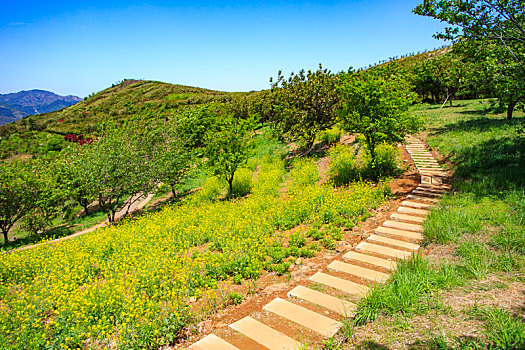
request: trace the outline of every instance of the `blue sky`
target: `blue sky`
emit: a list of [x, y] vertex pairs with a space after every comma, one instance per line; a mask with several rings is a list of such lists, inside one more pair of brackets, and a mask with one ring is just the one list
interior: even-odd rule
[[276, 75], [280, 68], [286, 73], [302, 69], [315, 69], [319, 63], [333, 71], [347, 70], [351, 66], [357, 68], [389, 57], [440, 46], [444, 44], [431, 36], [443, 26], [437, 21], [410, 13], [419, 1], [392, 0], [364, 1], [242, 1], [237, 2], [187, 1], [147, 1], [142, 2], [122, 1], [2, 1], [0, 16], [0, 94], [32, 89], [45, 89], [61, 94], [73, 94], [82, 97], [101, 90], [124, 78], [149, 79], [226, 91], [245, 91], [269, 88], [269, 77]]

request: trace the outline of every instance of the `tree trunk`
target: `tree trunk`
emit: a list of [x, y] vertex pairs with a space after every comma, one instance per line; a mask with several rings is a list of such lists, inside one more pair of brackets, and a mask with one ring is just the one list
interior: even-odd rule
[[229, 187], [228, 198], [232, 198], [233, 196], [233, 182], [234, 174], [232, 174], [227, 180]]
[[508, 104], [507, 111], [507, 120], [510, 121], [512, 120], [513, 111], [515, 106], [517, 103], [517, 101], [512, 101]]
[[7, 230], [2, 230], [2, 231], [4, 238], [4, 245], [8, 243], [9, 242], [8, 235], [8, 230], [6, 231]]
[[174, 200], [176, 197], [176, 192], [175, 187], [172, 183], [170, 186], [171, 186], [171, 190], [173, 198]]
[[84, 210], [84, 216], [87, 216], [89, 213], [89, 203], [83, 204], [82, 202], [81, 204]]

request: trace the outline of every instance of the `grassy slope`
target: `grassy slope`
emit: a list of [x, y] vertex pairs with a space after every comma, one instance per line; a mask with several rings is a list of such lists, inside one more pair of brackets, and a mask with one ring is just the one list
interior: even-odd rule
[[429, 145], [436, 148], [454, 164], [453, 193], [446, 197], [432, 212], [425, 223], [426, 244], [430, 250], [429, 255], [412, 262], [402, 264], [389, 283], [377, 289], [362, 302], [357, 317], [358, 322], [366, 324], [355, 329], [358, 341], [348, 347], [368, 348], [431, 349], [475, 348], [516, 349], [525, 347], [525, 325], [523, 321], [523, 294], [525, 290], [525, 193], [525, 141], [517, 136], [516, 126], [524, 121], [523, 112], [510, 124], [505, 121], [503, 115], [494, 113], [488, 100], [459, 101], [457, 107], [441, 109], [422, 105], [412, 110], [426, 119]]
[[96, 134], [99, 125], [107, 121], [121, 122], [127, 119], [137, 110], [145, 107], [157, 114], [165, 113], [169, 115], [178, 109], [185, 108], [215, 101], [223, 102], [239, 96], [251, 95], [256, 96], [258, 92], [244, 93], [229, 93], [188, 86], [176, 85], [155, 81], [126, 80], [121, 83], [106, 89], [70, 107], [54, 112], [33, 116], [29, 116], [15, 122], [0, 127], [0, 157], [5, 157], [28, 153], [32, 154], [42, 152], [42, 148], [54, 138], [60, 143], [63, 139], [63, 135], [69, 133], [91, 135]]

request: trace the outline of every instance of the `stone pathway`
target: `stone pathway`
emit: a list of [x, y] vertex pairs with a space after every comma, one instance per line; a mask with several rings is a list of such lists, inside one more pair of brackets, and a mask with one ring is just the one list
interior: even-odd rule
[[[229, 325], [231, 334], [209, 334], [189, 347], [196, 350], [247, 349], [256, 348], [278, 350], [303, 348], [320, 338], [324, 339], [334, 336], [342, 326], [341, 318], [353, 316], [358, 300], [376, 283], [382, 283], [388, 280], [390, 274], [396, 267], [396, 259], [408, 259], [420, 248], [419, 244], [422, 239], [423, 223], [430, 207], [436, 203], [451, 187], [443, 182], [447, 177], [447, 173], [433, 157], [424, 144], [414, 137], [409, 137], [406, 149], [411, 156], [421, 176], [421, 184], [402, 202], [400, 207], [372, 235], [342, 256], [342, 260], [334, 260], [322, 271], [317, 272], [309, 278], [310, 284], [297, 286], [288, 292], [287, 299], [275, 298], [263, 307], [261, 312], [256, 315], [246, 317]], [[286, 327], [274, 322], [265, 322], [266, 317], [279, 318]], [[292, 333], [302, 335], [293, 339]], [[296, 328], [297, 332], [291, 332], [289, 327]]]

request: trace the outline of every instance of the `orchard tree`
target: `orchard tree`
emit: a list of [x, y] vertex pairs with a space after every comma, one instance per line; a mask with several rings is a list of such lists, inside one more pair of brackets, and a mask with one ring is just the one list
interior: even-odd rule
[[209, 128], [204, 137], [204, 157], [207, 158], [207, 165], [213, 174], [224, 180], [228, 183], [229, 189], [228, 195], [230, 198], [233, 194], [233, 181], [234, 175], [238, 168], [245, 164], [252, 153], [253, 144], [250, 132], [253, 128], [255, 124], [254, 118], [244, 119], [239, 119], [234, 117], [230, 114], [222, 114], [217, 118], [216, 123]]
[[85, 171], [79, 174], [79, 181], [84, 182], [92, 189], [93, 193], [101, 208], [106, 212], [109, 222], [114, 222], [116, 212], [124, 208], [128, 210], [133, 203], [154, 189], [156, 185], [152, 173], [153, 162], [152, 151], [154, 145], [148, 137], [151, 129], [147, 127], [147, 122], [141, 122], [134, 120], [130, 120], [121, 126], [109, 125], [104, 127], [98, 140], [89, 145], [80, 146], [79, 159]]
[[494, 95], [498, 97], [501, 104], [507, 104], [507, 119], [512, 120], [512, 112], [517, 103], [524, 102], [525, 98], [523, 93], [525, 76], [525, 2], [514, 0], [425, 0], [413, 10], [416, 14], [436, 18], [451, 25], [442, 32], [434, 36], [439, 39], [451, 40], [457, 43], [467, 42], [466, 46], [470, 54], [485, 61], [490, 73], [495, 78], [490, 80]]
[[341, 76], [341, 81], [338, 87], [342, 101], [342, 106], [339, 116], [343, 127], [347, 132], [362, 134], [365, 139], [367, 147], [373, 160], [375, 157], [375, 147], [382, 143], [394, 144], [399, 142], [403, 142], [406, 135], [418, 131], [420, 127], [420, 122], [416, 117], [408, 113], [408, 109], [415, 99], [415, 93], [411, 92], [411, 87], [400, 72], [370, 72], [364, 71], [359, 73], [350, 73]]
[[35, 175], [27, 163], [18, 162], [8, 163], [0, 160], [0, 226], [4, 239], [4, 244], [8, 243], [9, 239], [8, 235], [10, 230], [16, 222], [29, 213], [36, 205], [35, 198], [38, 197], [38, 188]]
[[273, 96], [271, 123], [280, 130], [282, 137], [291, 141], [300, 140], [305, 142], [308, 149], [312, 147], [318, 133], [331, 127], [336, 123], [336, 112], [340, 104], [339, 96], [336, 89], [338, 77], [320, 65], [318, 70], [306, 72], [302, 70], [297, 74], [291, 73], [290, 77], [286, 79], [279, 70], [276, 82], [271, 79]]

